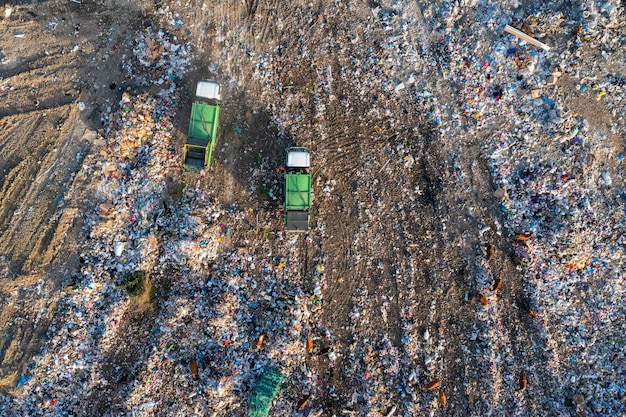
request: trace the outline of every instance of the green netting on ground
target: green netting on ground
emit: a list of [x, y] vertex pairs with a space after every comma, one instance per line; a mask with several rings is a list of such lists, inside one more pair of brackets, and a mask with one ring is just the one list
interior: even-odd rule
[[272, 367], [268, 367], [257, 382], [248, 402], [248, 417], [268, 417], [272, 402], [279, 392], [280, 386], [283, 380], [283, 376], [281, 372]]

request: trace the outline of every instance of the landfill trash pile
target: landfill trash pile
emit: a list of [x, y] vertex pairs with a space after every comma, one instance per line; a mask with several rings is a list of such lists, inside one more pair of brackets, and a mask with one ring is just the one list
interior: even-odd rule
[[[579, 61], [577, 50], [583, 42], [605, 42], [610, 45], [601, 55], [610, 63], [614, 48], [624, 41], [619, 39], [613, 3], [602, 3], [603, 12], [583, 19], [582, 24], [568, 20], [560, 13], [539, 13], [530, 16], [514, 15], [522, 27], [534, 27], [537, 33], [547, 33], [557, 27], [571, 36], [552, 53], [545, 53], [519, 44], [516, 39], [504, 39], [495, 45], [488, 59], [471, 63], [451, 74], [455, 84], [470, 87], [480, 79], [481, 90], [466, 115], [475, 119], [477, 128], [490, 128], [503, 112], [508, 121], [483, 144], [484, 156], [490, 159], [494, 182], [499, 188], [496, 195], [505, 214], [517, 257], [520, 261], [528, 305], [524, 306], [530, 317], [542, 326], [548, 375], [562, 391], [563, 403], [553, 407], [564, 414], [573, 395], [582, 395], [585, 400], [575, 406], [591, 415], [619, 415], [625, 412], [623, 353], [626, 316], [623, 240], [624, 216], [623, 184], [614, 184], [610, 178], [623, 178], [623, 143], [615, 146], [614, 138], [625, 139], [626, 128], [621, 117], [626, 90], [623, 83], [615, 82], [615, 75], [603, 71], [586, 96], [586, 107], [605, 106], [612, 116], [609, 128], [602, 128], [597, 120], [590, 120], [570, 108], [571, 95], [558, 79], [566, 74], [577, 80], [576, 89], [589, 82], [598, 69], [592, 62], [588, 67]], [[475, 70], [481, 66], [487, 74], [487, 79], [481, 77]], [[466, 56], [469, 52], [453, 45], [453, 49]], [[615, 56], [616, 63], [624, 65], [623, 56]]]
[[[188, 33], [191, 44], [179, 43], [163, 31], [147, 30], [136, 35], [133, 56], [123, 63], [129, 77], [158, 94], [124, 92], [118, 105], [108, 109], [93, 152], [84, 159], [83, 170], [93, 172], [94, 203], [86, 215], [87, 236], [79, 275], [50, 328], [44, 348], [17, 381], [21, 395], [0, 400], [1, 415], [244, 416], [261, 380], [263, 413], [271, 405], [269, 415], [406, 416], [443, 413], [460, 416], [513, 415], [626, 416], [624, 228], [623, 140], [626, 136], [624, 59], [624, 9], [615, 2], [519, 6], [463, 1], [424, 5], [402, 1], [365, 3], [325, 1], [322, 14], [314, 5], [289, 5], [272, 21], [292, 37], [289, 45], [256, 43], [243, 23], [231, 26], [216, 12], [214, 32], [223, 48], [217, 52], [241, 64], [243, 71], [220, 74], [230, 81], [224, 95], [250, 86], [257, 107], [267, 111], [280, 139], [288, 137], [312, 150], [315, 171], [313, 222], [308, 235], [294, 236], [252, 225], [253, 208], [221, 204], [219, 192], [202, 188], [200, 179], [177, 187], [181, 161], [172, 144], [183, 79], [195, 57], [191, 52], [196, 28], [203, 28], [205, 7], [159, 8], [163, 22]], [[123, 287], [126, 278], [142, 275], [146, 280], [139, 301]], [[551, 47], [543, 50], [502, 31], [507, 24]], [[263, 372], [274, 366], [285, 379], [265, 386]], [[257, 179], [246, 183], [250, 205], [257, 196]], [[274, 167], [259, 166], [249, 171], [268, 179]], [[604, 61], [586, 60], [594, 47]], [[281, 223], [280, 209], [264, 208]], [[146, 302], [143, 314], [133, 311]]]
[[[313, 35], [303, 37], [297, 53], [253, 57], [256, 77], [278, 90], [263, 89], [277, 125], [304, 142], [324, 143], [328, 137], [326, 105], [337, 99], [332, 85], [339, 78], [349, 79], [357, 91], [368, 92], [377, 99], [366, 103], [366, 116], [385, 119], [385, 130], [401, 134], [402, 124], [392, 112], [395, 96], [412, 89], [417, 104], [436, 125], [447, 142], [441, 145], [448, 153], [458, 191], [472, 193], [471, 173], [463, 170], [459, 144], [480, 136], [482, 157], [488, 160], [507, 228], [523, 280], [525, 295], [520, 307], [545, 344], [543, 348], [534, 340], [530, 354], [546, 363], [515, 363], [503, 323], [498, 317], [504, 307], [498, 304], [493, 275], [487, 262], [472, 260], [480, 301], [484, 306], [469, 338], [473, 347], [461, 347], [475, 365], [478, 388], [471, 415], [485, 415], [486, 410], [514, 415], [521, 413], [515, 395], [521, 372], [527, 373], [536, 381], [547, 379], [558, 392], [542, 393], [541, 407], [553, 413], [566, 413], [573, 409], [585, 410], [588, 416], [624, 414], [624, 373], [623, 362], [625, 314], [623, 232], [624, 225], [623, 160], [625, 82], [622, 74], [604, 70], [598, 62], [607, 62], [612, 69], [623, 68], [624, 58], [620, 53], [626, 40], [617, 28], [623, 27], [623, 12], [614, 3], [583, 4], [575, 21], [553, 4], [515, 11], [480, 6], [476, 14], [482, 27], [470, 33], [458, 27], [472, 1], [445, 4], [433, 21], [430, 42], [412, 44], [406, 39], [419, 39], [410, 5], [393, 1], [388, 9], [375, 7], [372, 11], [388, 34], [381, 56], [368, 49], [364, 59], [356, 46], [348, 51], [339, 47], [340, 72], [324, 66], [323, 53], [338, 48], [334, 38], [316, 42]], [[397, 347], [372, 324], [366, 308], [373, 295], [366, 292], [353, 297], [351, 334], [356, 343], [350, 346], [348, 379], [364, 381], [348, 404], [366, 401], [366, 409], [391, 410], [389, 399], [397, 382], [406, 412], [438, 406], [435, 398], [430, 404], [418, 403], [416, 390], [408, 388], [426, 377], [434, 381], [447, 343], [442, 326], [434, 335], [424, 336], [423, 323], [404, 319], [403, 346]], [[290, 58], [292, 70], [308, 58], [315, 68], [313, 94], [304, 94], [282, 84]], [[510, 35], [486, 36], [486, 30], [499, 31], [506, 22], [522, 28], [532, 35], [559, 44], [550, 51], [541, 51]], [[371, 45], [375, 35], [358, 37], [372, 27], [368, 16], [365, 22], [354, 22], [353, 40]], [[585, 45], [600, 45], [602, 60], [582, 62]], [[610, 126], [602, 127], [584, 107], [606, 107], [600, 117], [610, 117]], [[414, 159], [400, 143], [388, 143], [397, 150], [405, 168], [411, 168]], [[369, 223], [383, 220], [384, 204], [382, 197], [376, 215], [367, 210]], [[584, 104], [569, 103], [577, 98], [565, 78], [584, 94]], [[428, 69], [445, 81], [449, 89], [428, 78]], [[416, 61], [427, 71], [420, 76], [409, 69]], [[349, 113], [354, 98], [347, 96], [339, 100]], [[312, 25], [317, 17], [304, 15], [297, 17]], [[333, 192], [330, 184], [321, 190], [327, 198]], [[573, 395], [582, 395], [585, 399], [572, 406]], [[335, 3], [328, 9], [335, 14], [342, 7]], [[313, 51], [306, 48], [310, 42], [320, 49]], [[315, 130], [309, 129], [309, 120], [315, 120]], [[311, 111], [307, 118], [297, 108]], [[475, 388], [465, 387], [470, 396]], [[320, 148], [321, 158], [329, 155]]]

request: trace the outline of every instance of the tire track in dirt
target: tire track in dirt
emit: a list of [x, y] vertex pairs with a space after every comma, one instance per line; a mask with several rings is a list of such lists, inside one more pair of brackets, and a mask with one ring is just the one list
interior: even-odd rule
[[[473, 174], [469, 177], [473, 191], [471, 196], [464, 196], [465, 190], [449, 179], [442, 181], [443, 189], [436, 196], [434, 225], [441, 223], [435, 240], [444, 252], [438, 257], [444, 264], [433, 265], [432, 271], [439, 281], [441, 274], [451, 284], [450, 290], [460, 296], [464, 293], [473, 293], [482, 287], [491, 286], [492, 282], [481, 282], [473, 278], [480, 269], [482, 252], [473, 254], [453, 245], [461, 239], [470, 250], [483, 247], [485, 243], [476, 238], [480, 229], [486, 225], [493, 225], [493, 218], [499, 218], [494, 208], [485, 213], [481, 207], [490, 207], [483, 196], [490, 196], [493, 189], [489, 182], [489, 170], [485, 163], [478, 169], [474, 161], [480, 160], [480, 152], [468, 145], [459, 149], [450, 149], [443, 137], [436, 141], [440, 147], [423, 150], [430, 154], [421, 162], [430, 165], [435, 178], [438, 172], [449, 171], [458, 182], [458, 169], [446, 165], [451, 155], [459, 155], [462, 165]], [[449, 312], [447, 321], [456, 324], [449, 329], [453, 332], [447, 336], [452, 345], [462, 345], [466, 343], [469, 349], [485, 357], [499, 358], [500, 353], [495, 340], [512, 340], [513, 347], [504, 346], [508, 351], [521, 352], [528, 349], [529, 339], [523, 340], [507, 337], [507, 333], [525, 325], [516, 318], [515, 304], [511, 298], [502, 301], [511, 307], [492, 306], [487, 316], [474, 305], [465, 305], [461, 302], [444, 302], [433, 290], [436, 300], [432, 311]], [[507, 354], [507, 367], [501, 370], [500, 359], [488, 361], [478, 369], [473, 358], [458, 352], [444, 355], [442, 366], [449, 367], [448, 376], [454, 380], [455, 388], [463, 387], [471, 403], [477, 404], [476, 413], [480, 414], [482, 409], [488, 409], [494, 404], [499, 404], [501, 399], [493, 396], [484, 402], [476, 397], [491, 392], [504, 382], [504, 392], [513, 392], [516, 381], [502, 381], [502, 370], [509, 374], [514, 372], [510, 367], [529, 367], [522, 355], [514, 358]], [[415, 47], [421, 44], [428, 46], [429, 27], [426, 21], [411, 25], [410, 36]], [[496, 276], [512, 287], [521, 288], [520, 276], [514, 272], [504, 276], [504, 271], [512, 271], [512, 268], [500, 268]], [[454, 283], [445, 277], [452, 277], [454, 272], [468, 269], [462, 282]], [[452, 96], [451, 91], [442, 84], [428, 87], [444, 96]], [[475, 207], [480, 214], [464, 215], [469, 205]], [[433, 323], [437, 322], [422, 309], [421, 317], [430, 317], [424, 321]], [[490, 340], [485, 333], [495, 328], [495, 338]], [[426, 281], [420, 286], [434, 290], [432, 282]], [[505, 319], [509, 327], [504, 329], [499, 323]], [[465, 401], [449, 395], [451, 404], [456, 400]], [[466, 335], [474, 335], [470, 341], [464, 342]], [[461, 366], [456, 365], [458, 358], [463, 358]], [[480, 370], [484, 367], [491, 370], [486, 373]], [[505, 245], [504, 239], [500, 239], [500, 247]], [[485, 355], [484, 348], [492, 352]], [[462, 414], [464, 410], [456, 409]], [[470, 232], [463, 235], [462, 231]], [[491, 315], [496, 314], [495, 320]]]
[[[530, 360], [533, 356], [530, 348], [532, 335], [539, 336], [529, 322], [519, 319], [524, 316], [519, 310], [515, 299], [523, 292], [520, 274], [512, 267], [511, 259], [500, 255], [490, 263], [496, 266], [493, 271], [483, 264], [483, 248], [489, 243], [495, 244], [499, 251], [508, 251], [507, 231], [498, 226], [503, 220], [491, 201], [493, 189], [489, 179], [489, 169], [482, 159], [479, 150], [470, 139], [456, 149], [444, 145], [441, 158], [445, 160], [458, 154], [458, 160], [453, 159], [449, 170], [453, 181], [447, 185], [448, 191], [442, 194], [440, 206], [446, 208], [449, 231], [468, 231], [468, 235], [456, 237], [445, 232], [443, 245], [447, 242], [449, 256], [454, 259], [456, 250], [451, 244], [461, 238], [469, 248], [475, 248], [474, 253], [467, 256], [467, 266], [470, 277], [463, 290], [472, 294], [482, 292], [488, 296], [489, 304], [483, 309], [478, 303], [474, 312], [470, 313], [468, 325], [452, 338], [462, 341], [470, 334], [467, 347], [469, 355], [463, 357], [468, 381], [463, 384], [472, 408], [471, 415], [483, 415], [484, 410], [493, 409], [494, 404], [499, 410], [533, 408], [536, 403], [522, 405], [523, 394], [516, 394], [517, 376], [522, 371], [527, 372], [534, 366]], [[496, 298], [489, 295], [495, 278], [501, 279], [505, 285]], [[539, 382], [545, 387], [550, 385], [549, 375], [544, 375]], [[492, 229], [491, 233], [481, 233], [487, 225]], [[549, 405], [543, 403], [538, 409], [549, 409]], [[443, 95], [452, 93], [443, 89], [438, 92]], [[496, 232], [503, 232], [504, 236], [498, 237]], [[449, 134], [458, 135], [453, 128]]]
[[420, 205], [414, 206], [416, 221], [407, 223], [405, 236], [410, 237], [408, 255], [410, 260], [407, 266], [408, 294], [403, 304], [405, 329], [404, 341], [408, 359], [413, 365], [407, 369], [405, 384], [409, 386], [415, 399], [413, 407], [419, 404], [423, 409], [437, 408], [436, 391], [426, 391], [421, 388], [434, 380], [440, 380], [441, 388], [447, 394], [449, 407], [453, 411], [463, 400], [462, 393], [456, 391], [466, 378], [466, 371], [456, 359], [463, 356], [463, 346], [458, 342], [458, 334], [466, 331], [468, 311], [468, 306], [463, 303], [464, 267], [459, 256], [449, 250], [449, 240], [444, 237], [448, 226], [446, 220], [447, 207], [442, 201], [444, 195], [448, 193], [447, 174], [439, 145], [440, 139], [436, 133], [430, 132], [418, 154], [415, 165], [421, 168], [411, 177], [412, 183], [420, 186]]
[[[50, 113], [44, 121], [31, 121], [37, 128], [27, 130], [27, 141], [19, 147], [31, 153], [23, 158], [20, 152], [13, 152], [14, 144], [7, 148], [12, 158], [20, 162], [7, 171], [0, 192], [1, 234], [0, 253], [8, 262], [9, 275], [4, 275], [0, 284], [0, 292], [7, 295], [6, 302], [1, 306], [2, 330], [4, 334], [11, 335], [0, 348], [0, 380], [3, 389], [13, 388], [15, 376], [27, 371], [22, 365], [28, 363], [31, 354], [37, 351], [62, 293], [58, 291], [63, 282], [73, 273], [77, 250], [75, 244], [79, 238], [81, 223], [76, 206], [72, 203], [65, 205], [81, 162], [75, 157], [78, 153], [85, 155], [88, 144], [81, 141], [86, 126], [78, 121], [76, 108], [65, 106], [56, 110], [64, 120], [60, 134]], [[17, 127], [28, 125], [27, 119], [23, 115]], [[71, 193], [79, 199], [81, 193]], [[22, 317], [21, 321], [11, 320], [16, 317]]]
[[[341, 369], [335, 377], [326, 382], [326, 390], [338, 393], [333, 412], [338, 406], [355, 405], [362, 390], [367, 390], [368, 382], [340, 383], [346, 375], [357, 380], [361, 377], [354, 368], [360, 357], [375, 361], [378, 354], [370, 349], [379, 345], [385, 352], [384, 361], [390, 360], [397, 365], [383, 379], [382, 383], [391, 393], [399, 383], [405, 383], [410, 375], [398, 363], [399, 357], [408, 358], [403, 346], [402, 316], [405, 307], [404, 300], [400, 301], [400, 295], [409, 296], [405, 280], [397, 275], [407, 270], [405, 256], [407, 245], [400, 227], [408, 222], [428, 228], [429, 220], [418, 213], [411, 213], [418, 218], [413, 222], [404, 215], [404, 210], [397, 210], [410, 186], [411, 178], [403, 182], [402, 173], [393, 169], [401, 158], [388, 148], [389, 138], [377, 137], [373, 126], [352, 127], [348, 136], [344, 127], [357, 117], [348, 115], [335, 118], [332, 105], [324, 120], [330, 128], [323, 143], [318, 143], [314, 148], [325, 150], [324, 173], [327, 179], [354, 176], [353, 185], [336, 183], [322, 204], [338, 200], [334, 213], [320, 210], [320, 217], [328, 220], [324, 251], [335, 255], [327, 262], [342, 280], [328, 279], [336, 283], [328, 292], [334, 296], [353, 300], [347, 307], [326, 309], [322, 321], [337, 331], [337, 323], [346, 323], [346, 312], [350, 313], [351, 329], [343, 329], [339, 338], [343, 351], [339, 357], [349, 358], [350, 362], [338, 358], [337, 366]], [[341, 243], [329, 244], [339, 236], [354, 236], [351, 240], [343, 239], [346, 245], [352, 244], [350, 252]], [[342, 222], [340, 212], [354, 206], [348, 222]], [[389, 403], [390, 398], [381, 398], [382, 404], [371, 404], [381, 412], [389, 411], [382, 403]], [[353, 310], [357, 304], [366, 308], [361, 312]], [[414, 232], [418, 237], [423, 231], [418, 226]], [[348, 271], [337, 266], [352, 264]], [[414, 127], [420, 123], [418, 118], [416, 125], [409, 121], [405, 124]], [[401, 132], [400, 137], [413, 136], [409, 133]], [[342, 86], [334, 84], [333, 90], [341, 90]], [[380, 379], [382, 374], [375, 370], [375, 377]], [[352, 253], [350, 260], [342, 255]]]
[[[12, 6], [10, 17], [0, 19], [0, 128], [0, 145], [3, 151], [0, 161], [0, 257], [3, 271], [0, 277], [0, 332], [8, 336], [0, 344], [0, 390], [13, 392], [16, 378], [28, 371], [31, 355], [38, 351], [48, 329], [48, 325], [64, 292], [61, 288], [70, 282], [77, 269], [79, 244], [83, 238], [83, 212], [93, 204], [87, 198], [94, 167], [86, 166], [80, 169], [96, 135], [89, 127], [91, 116], [99, 122], [98, 105], [118, 94], [107, 86], [113, 76], [119, 84], [123, 78], [116, 60], [133, 45], [116, 44], [139, 14], [134, 6], [127, 8], [127, 13], [120, 14], [115, 1], [73, 3], [53, 0]], [[81, 100], [86, 103], [86, 112], [81, 112], [76, 104]]]
[[21, 151], [17, 151], [18, 155], [12, 156], [13, 146], [9, 147], [9, 156], [21, 161], [8, 171], [2, 185], [0, 203], [0, 228], [3, 238], [0, 244], [0, 253], [11, 255], [17, 271], [30, 271], [40, 267], [41, 256], [54, 234], [54, 221], [60, 214], [66, 190], [79, 166], [81, 155], [85, 154], [88, 144], [80, 141], [86, 127], [78, 121], [78, 111], [67, 106], [58, 110], [58, 118], [65, 121], [62, 129], [65, 133], [57, 131], [55, 120], [51, 114], [42, 120], [41, 116], [32, 123], [32, 129], [28, 129], [23, 138], [20, 148], [27, 151], [27, 155], [20, 155]]

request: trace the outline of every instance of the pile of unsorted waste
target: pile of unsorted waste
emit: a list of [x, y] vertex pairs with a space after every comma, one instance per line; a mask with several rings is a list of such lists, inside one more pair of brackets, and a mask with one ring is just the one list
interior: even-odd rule
[[[546, 375], [556, 384], [546, 400], [555, 414], [572, 415], [578, 410], [589, 416], [625, 415], [625, 366], [626, 302], [625, 298], [623, 152], [614, 146], [615, 137], [625, 139], [624, 106], [626, 85], [622, 74], [601, 71], [595, 63], [580, 63], [579, 52], [584, 45], [598, 45], [606, 59], [623, 63], [623, 7], [614, 2], [584, 3], [573, 21], [558, 11], [538, 5], [534, 15], [465, 0], [444, 4], [435, 14], [430, 43], [416, 41], [415, 9], [400, 1], [394, 7], [375, 9], [363, 23], [372, 32], [382, 27], [389, 36], [380, 55], [372, 49], [349, 58], [340, 75], [319, 68], [312, 98], [279, 84], [283, 68], [266, 52], [248, 55], [257, 81], [267, 87], [262, 100], [279, 128], [295, 136], [324, 137], [325, 102], [334, 100], [333, 77], [352, 78], [365, 97], [375, 91], [378, 99], [367, 114], [384, 120], [387, 131], [401, 125], [402, 116], [393, 114], [386, 105], [408, 92], [447, 140], [458, 189], [466, 192], [469, 174], [453, 163], [468, 135], [481, 136], [483, 157], [489, 160], [498, 199], [521, 266], [529, 311], [545, 340], [547, 361], [526, 370], [530, 380]], [[244, 415], [254, 384], [268, 364], [279, 368], [286, 377], [270, 415], [296, 415], [303, 392], [316, 393], [319, 375], [303, 364], [303, 357], [331, 345], [332, 332], [310, 327], [323, 305], [327, 283], [322, 262], [306, 278], [312, 280], [312, 294], [303, 289], [297, 240], [276, 235], [271, 247], [259, 239], [258, 247], [223, 250], [221, 244], [233, 230], [246, 227], [248, 210], [225, 209], [197, 187], [179, 190], [174, 203], [166, 197], [169, 178], [181, 168], [170, 142], [181, 79], [192, 57], [187, 46], [174, 43], [162, 32], [141, 32], [136, 40], [135, 58], [127, 67], [130, 75], [163, 87], [158, 96], [124, 94], [118, 108], [112, 109], [96, 144], [98, 150], [84, 160], [97, 175], [97, 203], [86, 217], [90, 235], [81, 257], [81, 275], [71, 293], [62, 302], [44, 348], [18, 382], [24, 394], [0, 404], [3, 415], [86, 415], [85, 401], [101, 392], [120, 395], [109, 400], [114, 415]], [[438, 388], [437, 367], [448, 345], [442, 329], [423, 330], [422, 324], [411, 320], [411, 306], [404, 310], [402, 346], [395, 346], [388, 336], [371, 327], [366, 307], [376, 296], [361, 289], [354, 295], [349, 325], [356, 342], [341, 352], [324, 350], [329, 368], [341, 353], [352, 365], [346, 378], [355, 391], [346, 402], [347, 415], [373, 416], [432, 412], [452, 401], [434, 391], [427, 400], [414, 386], [424, 380]], [[461, 347], [490, 381], [491, 389], [470, 381], [458, 390], [475, 395], [470, 415], [529, 415], [511, 399], [519, 381], [492, 302], [478, 315], [479, 325]], [[119, 326], [132, 301], [122, 286], [125, 277], [138, 271], [150, 271], [150, 276], [166, 278], [169, 288], [150, 331], [142, 335], [150, 349], [129, 370], [107, 369], [105, 359], [125, 340]], [[564, 78], [572, 79], [588, 107], [599, 103], [607, 109], [612, 125], [606, 130], [570, 109]], [[513, 24], [545, 42], [560, 40], [550, 51], [542, 51], [510, 35], [498, 36], [494, 43], [486, 43], [487, 32], [500, 31], [504, 24]], [[483, 28], [470, 34], [457, 28], [465, 12], [477, 3]], [[476, 281], [486, 290], [494, 280], [485, 262], [476, 264]], [[399, 166], [410, 169], [409, 155], [393, 143]], [[448, 88], [411, 69], [414, 64], [453, 87]], [[320, 415], [322, 406], [312, 396], [309, 415]], [[317, 52], [334, 49], [339, 42], [330, 38]], [[313, 111], [304, 119], [296, 110], [305, 106]], [[316, 53], [302, 46], [299, 58]], [[314, 135], [307, 125], [312, 119], [318, 123]], [[351, 105], [350, 97], [342, 97], [346, 109]], [[351, 8], [334, 3], [335, 11]], [[222, 37], [233, 36], [224, 27]]]

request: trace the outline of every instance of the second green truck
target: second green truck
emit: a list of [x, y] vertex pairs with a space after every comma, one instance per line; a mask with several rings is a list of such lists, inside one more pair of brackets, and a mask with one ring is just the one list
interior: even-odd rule
[[309, 151], [303, 147], [291, 147], [287, 149], [285, 183], [285, 201], [284, 206], [285, 214], [285, 230], [289, 232], [304, 232], [308, 230], [309, 224], [309, 212], [311, 205], [311, 176], [309, 172], [310, 164], [310, 158]]

